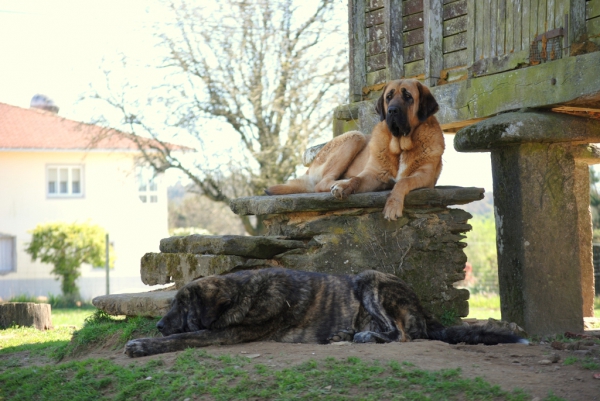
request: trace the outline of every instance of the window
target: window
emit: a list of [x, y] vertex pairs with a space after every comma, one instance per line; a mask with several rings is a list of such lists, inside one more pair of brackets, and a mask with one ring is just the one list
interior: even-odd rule
[[82, 181], [83, 177], [83, 166], [54, 166], [47, 166], [47, 195], [50, 197], [83, 197], [83, 185]]
[[139, 199], [144, 203], [158, 203], [158, 186], [156, 181], [156, 177], [152, 168], [148, 167], [138, 167], [137, 171], [138, 185]]
[[16, 271], [16, 237], [2, 234], [0, 234], [0, 275]]

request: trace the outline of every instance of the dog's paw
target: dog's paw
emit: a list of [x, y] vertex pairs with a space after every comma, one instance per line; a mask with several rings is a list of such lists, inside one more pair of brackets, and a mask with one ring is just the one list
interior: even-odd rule
[[354, 330], [350, 329], [345, 329], [347, 330], [341, 330], [336, 333], [335, 333], [328, 339], [330, 343], [334, 342], [349, 341], [349, 342], [353, 341], [356, 332]]
[[135, 340], [131, 340], [127, 342], [124, 349], [124, 353], [128, 356], [132, 358], [145, 356], [150, 355], [149, 350], [147, 346], [147, 342], [143, 339], [137, 339]]
[[331, 193], [335, 198], [339, 199], [343, 199], [347, 198], [351, 193], [352, 195], [353, 190], [350, 184], [350, 180], [341, 180], [335, 182], [331, 187]]
[[403, 213], [403, 200], [400, 200], [394, 197], [390, 197], [386, 202], [383, 212], [385, 219], [389, 220], [394, 221], [399, 217], [401, 217]]
[[378, 342], [376, 338], [373, 334], [373, 332], [365, 331], [363, 332], [359, 332], [354, 335], [353, 341], [357, 343], [373, 343]]

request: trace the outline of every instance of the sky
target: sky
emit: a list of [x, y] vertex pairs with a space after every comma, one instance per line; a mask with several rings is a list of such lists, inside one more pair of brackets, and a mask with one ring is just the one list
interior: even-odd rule
[[[151, 63], [157, 56], [153, 36], [153, 26], [166, 15], [161, 5], [154, 0], [105, 0], [101, 1], [79, 0], [0, 0], [0, 85], [0, 102], [27, 108], [32, 97], [37, 93], [48, 95], [60, 108], [59, 115], [78, 121], [90, 122], [95, 113], [89, 104], [79, 102], [80, 97], [94, 86], [101, 86], [105, 79], [103, 70], [123, 68], [119, 61], [122, 54], [141, 63]], [[488, 193], [492, 191], [491, 167], [489, 153], [456, 153], [452, 146], [453, 135], [446, 135], [446, 151], [443, 157], [444, 167], [438, 185], [452, 185], [484, 187]], [[340, 6], [339, 18], [346, 22], [348, 12]], [[169, 175], [168, 180], [177, 180], [177, 175]]]

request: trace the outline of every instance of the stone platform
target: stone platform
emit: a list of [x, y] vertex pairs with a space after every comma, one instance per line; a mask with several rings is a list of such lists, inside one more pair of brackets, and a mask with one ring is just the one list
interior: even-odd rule
[[[266, 235], [257, 237], [239, 236], [206, 236], [196, 235], [166, 238], [161, 241], [159, 253], [148, 253], [141, 259], [141, 276], [144, 283], [150, 285], [174, 283], [176, 290], [196, 278], [248, 269], [277, 266], [301, 270], [340, 274], [351, 274], [370, 269], [393, 273], [407, 281], [417, 292], [425, 306], [436, 315], [455, 320], [468, 314], [468, 291], [454, 288], [453, 283], [463, 279], [466, 259], [463, 249], [466, 245], [463, 234], [472, 228], [467, 222], [471, 215], [459, 209], [447, 207], [483, 199], [484, 190], [479, 188], [438, 187], [413, 191], [406, 198], [404, 216], [395, 221], [386, 221], [381, 212], [390, 191], [352, 195], [346, 200], [340, 201], [328, 194], [303, 194], [279, 196], [261, 196], [235, 199], [231, 204], [232, 211], [241, 215], [256, 215], [263, 219], [268, 231]], [[159, 316], [166, 311], [171, 294], [147, 293], [114, 295], [96, 298], [93, 304], [111, 314]]]

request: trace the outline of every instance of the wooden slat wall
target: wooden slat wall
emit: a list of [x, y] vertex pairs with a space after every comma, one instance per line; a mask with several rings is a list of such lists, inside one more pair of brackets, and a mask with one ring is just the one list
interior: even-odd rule
[[598, 45], [600, 45], [600, 0], [588, 0], [586, 3], [586, 28], [589, 39]]
[[366, 1], [365, 13], [366, 59], [366, 85], [369, 86], [386, 81], [385, 66], [386, 68], [386, 56], [387, 41], [384, 23], [384, 14], [386, 10], [384, 7], [384, 0], [354, 0], [357, 1]]
[[404, 66], [404, 75], [407, 77], [412, 77], [424, 74], [424, 45], [423, 0], [404, 0], [402, 12], [403, 16], [403, 44]]
[[[482, 59], [500, 56], [529, 49], [530, 44], [537, 35], [556, 28], [564, 27], [565, 15], [570, 14], [572, 20], [576, 20], [581, 7], [577, 7], [573, 0], [469, 0], [469, 6], [472, 10], [473, 48], [468, 50], [472, 53], [472, 62]], [[576, 33], [581, 31], [581, 27], [577, 24], [574, 29]], [[587, 3], [597, 1], [598, 0], [592, 0]]]
[[443, 0], [443, 11], [443, 69], [450, 69], [468, 65], [467, 52], [467, 0]]

